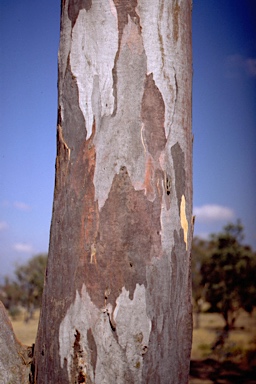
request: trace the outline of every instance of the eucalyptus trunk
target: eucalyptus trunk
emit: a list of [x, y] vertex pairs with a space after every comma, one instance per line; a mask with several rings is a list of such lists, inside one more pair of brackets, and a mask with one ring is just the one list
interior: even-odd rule
[[191, 51], [191, 0], [62, 0], [59, 58], [57, 152], [55, 189], [48, 262], [40, 321], [35, 350], [35, 379], [37, 384], [54, 383], [149, 383], [184, 384], [188, 382], [192, 327], [191, 310], [190, 256], [193, 227], [192, 220], [192, 157], [191, 102], [192, 66]]

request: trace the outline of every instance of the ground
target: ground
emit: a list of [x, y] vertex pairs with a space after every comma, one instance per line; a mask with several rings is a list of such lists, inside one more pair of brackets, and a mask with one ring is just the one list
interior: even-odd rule
[[200, 325], [198, 329], [194, 329], [193, 334], [193, 341], [191, 359], [190, 384], [256, 384], [256, 310], [251, 316], [244, 312], [240, 314], [235, 325], [235, 329], [230, 331], [229, 335], [223, 334], [222, 330], [224, 325], [224, 321], [220, 315], [207, 313], [201, 314], [199, 319]]

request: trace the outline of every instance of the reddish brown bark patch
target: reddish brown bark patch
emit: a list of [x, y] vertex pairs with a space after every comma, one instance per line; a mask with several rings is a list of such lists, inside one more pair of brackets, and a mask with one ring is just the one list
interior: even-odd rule
[[92, 4], [92, 0], [69, 0], [68, 11], [68, 16], [72, 23], [72, 29], [74, 25], [78, 16], [79, 12], [81, 9], [85, 9], [87, 11], [91, 8]]
[[159, 196], [152, 202], [148, 201], [143, 191], [135, 191], [131, 183], [127, 170], [124, 166], [115, 177], [108, 198], [99, 214], [99, 230], [97, 240], [95, 256], [95, 263], [90, 263], [90, 257], [88, 254], [87, 264], [84, 268], [84, 281], [92, 301], [99, 307], [103, 307], [107, 301], [115, 305], [116, 298], [120, 295], [122, 288], [125, 287], [130, 293], [131, 299], [137, 283], [146, 285], [146, 265], [149, 264], [152, 257], [160, 256], [161, 249], [160, 228], [160, 213], [161, 205]]
[[165, 119], [165, 107], [163, 99], [161, 94], [153, 78], [153, 74], [151, 74], [146, 77], [145, 88], [142, 100], [141, 116], [144, 124], [143, 136], [146, 147], [150, 154], [157, 160], [161, 151], [165, 148], [166, 142], [165, 131], [164, 127]]

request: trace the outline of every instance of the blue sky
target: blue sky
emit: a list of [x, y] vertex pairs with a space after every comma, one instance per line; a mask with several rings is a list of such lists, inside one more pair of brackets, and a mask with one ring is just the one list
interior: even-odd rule
[[[245, 227], [245, 242], [256, 249], [256, 102], [256, 0], [193, 0], [193, 63], [194, 71], [193, 94], [194, 168], [194, 211], [196, 215], [195, 234], [203, 236], [220, 230], [226, 223], [240, 218]], [[24, 263], [29, 257], [40, 252], [47, 252], [48, 246], [53, 195], [56, 146], [57, 90], [57, 57], [59, 33], [60, 1], [19, 0], [0, 0], [0, 278], [12, 272], [16, 263]]]

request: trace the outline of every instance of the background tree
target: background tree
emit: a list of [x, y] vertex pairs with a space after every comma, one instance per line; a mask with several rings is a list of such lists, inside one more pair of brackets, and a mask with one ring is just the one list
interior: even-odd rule
[[54, 382], [129, 383], [187, 383], [188, 379], [192, 333], [191, 310], [190, 256], [193, 227], [192, 222], [192, 157], [191, 102], [192, 65], [191, 54], [191, 0], [119, 0], [85, 1], [62, 0], [59, 60], [59, 107], [55, 190], [48, 263], [38, 332], [35, 349], [35, 372], [37, 384]]
[[1, 288], [0, 298], [11, 314], [15, 314], [18, 306], [25, 308], [27, 312], [26, 320], [29, 320], [33, 315], [35, 309], [40, 307], [41, 303], [44, 281], [44, 277], [47, 259], [47, 254], [38, 254], [31, 258], [26, 264], [20, 265], [15, 268], [15, 278], [10, 280], [9, 276], [5, 278], [5, 282]]
[[29, 320], [33, 315], [35, 309], [41, 307], [41, 302], [43, 290], [44, 282], [44, 278], [47, 260], [47, 254], [38, 254], [32, 258], [24, 265], [17, 266], [15, 270], [16, 280], [15, 284], [20, 292], [20, 302], [22, 306], [26, 308], [28, 315], [27, 320]]
[[256, 256], [248, 246], [242, 245], [243, 235], [243, 227], [239, 221], [235, 224], [229, 224], [223, 228], [223, 232], [212, 236], [212, 241], [213, 249], [209, 259], [205, 260], [201, 268], [202, 278], [202, 283], [205, 287], [205, 298], [210, 303], [212, 311], [221, 313], [225, 321], [225, 329], [228, 330], [233, 327], [241, 308], [250, 313], [252, 312], [253, 308], [256, 304], [256, 285], [255, 281], [256, 269]]
[[19, 312], [18, 307], [20, 304], [21, 291], [18, 287], [17, 283], [11, 279], [7, 276], [4, 278], [4, 282], [5, 283], [0, 286], [0, 299], [3, 303], [5, 307], [9, 312], [10, 315], [14, 317]]

